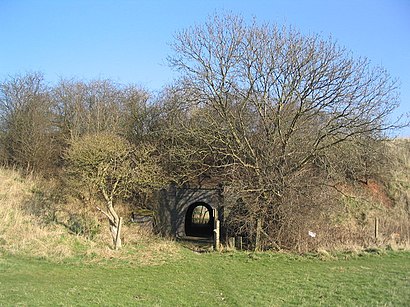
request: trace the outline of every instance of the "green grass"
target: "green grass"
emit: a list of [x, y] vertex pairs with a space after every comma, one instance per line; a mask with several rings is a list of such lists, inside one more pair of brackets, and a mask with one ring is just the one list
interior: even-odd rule
[[161, 265], [142, 266], [114, 260], [96, 264], [83, 264], [79, 261], [75, 262], [56, 263], [44, 260], [6, 255], [0, 256], [0, 306], [7, 306], [132, 306], [215, 306], [219, 305], [234, 306], [281, 306], [285, 305], [328, 306], [408, 306], [410, 299], [410, 252], [390, 252], [380, 255], [349, 256], [349, 260], [338, 259], [324, 261], [314, 257], [277, 254], [219, 253], [199, 254], [184, 250], [178, 260], [170, 260]]

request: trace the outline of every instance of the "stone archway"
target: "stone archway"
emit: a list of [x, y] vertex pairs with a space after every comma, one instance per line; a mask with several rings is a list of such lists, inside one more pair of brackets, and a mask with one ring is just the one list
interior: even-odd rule
[[187, 209], [185, 216], [185, 232], [186, 236], [201, 237], [213, 237], [214, 222], [215, 220], [213, 208], [208, 204], [204, 202], [193, 202]]
[[[173, 236], [177, 238], [183, 238], [187, 236], [199, 234], [203, 237], [208, 238], [213, 237], [213, 228], [215, 219], [214, 214], [214, 208], [218, 213], [218, 218], [223, 224], [223, 202], [222, 191], [220, 187], [216, 188], [179, 188], [174, 185], [170, 185], [168, 189], [161, 190], [159, 207], [159, 211], [157, 223], [158, 230], [166, 236]], [[196, 225], [195, 220], [192, 216], [196, 207], [202, 205], [210, 217], [204, 225]]]

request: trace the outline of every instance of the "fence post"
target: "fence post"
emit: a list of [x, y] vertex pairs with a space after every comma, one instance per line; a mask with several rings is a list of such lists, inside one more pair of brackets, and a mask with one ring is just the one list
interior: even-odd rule
[[375, 217], [374, 222], [374, 236], [375, 240], [377, 240], [379, 236], [379, 221], [378, 217]]
[[228, 247], [231, 249], [236, 249], [235, 241], [235, 237], [229, 237], [228, 240]]
[[213, 210], [214, 216], [214, 247], [216, 251], [219, 251], [220, 249], [220, 223], [218, 215], [218, 211], [215, 209]]
[[255, 251], [259, 251], [260, 249], [260, 239], [262, 227], [262, 224], [261, 219], [257, 219], [256, 235], [255, 244]]
[[243, 248], [243, 240], [242, 236], [238, 236], [240, 237], [237, 237], [237, 248], [240, 250], [244, 249]]

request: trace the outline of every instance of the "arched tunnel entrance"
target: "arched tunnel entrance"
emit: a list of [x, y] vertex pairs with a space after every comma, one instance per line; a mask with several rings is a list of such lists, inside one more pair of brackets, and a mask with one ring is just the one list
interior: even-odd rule
[[213, 236], [214, 222], [214, 215], [212, 207], [208, 204], [203, 202], [195, 202], [188, 207], [185, 218], [185, 233], [187, 236], [202, 237], [209, 237]]

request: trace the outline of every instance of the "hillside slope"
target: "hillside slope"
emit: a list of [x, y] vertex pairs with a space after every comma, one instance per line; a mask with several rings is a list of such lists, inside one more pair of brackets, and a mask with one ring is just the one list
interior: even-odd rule
[[34, 179], [24, 178], [17, 171], [0, 168], [0, 197], [1, 201], [0, 212], [0, 248], [10, 253], [16, 253], [42, 257], [64, 258], [72, 256], [74, 251], [74, 246], [80, 243], [81, 239], [74, 236], [69, 235], [63, 227], [46, 223], [39, 217], [30, 212], [37, 192], [38, 194], [37, 184]]
[[124, 233], [127, 237], [126, 243], [122, 251], [113, 251], [106, 238], [109, 234], [103, 231], [92, 240], [87, 239], [74, 233], [63, 224], [52, 220], [47, 216], [42, 214], [53, 209], [44, 209], [50, 201], [44, 182], [21, 176], [18, 171], [0, 168], [0, 253], [17, 254], [21, 255], [39, 257], [57, 261], [72, 258], [81, 258], [82, 260], [96, 262], [111, 258], [131, 260], [135, 263], [148, 264], [156, 264], [161, 263], [170, 258], [177, 258], [180, 250], [174, 242], [160, 239], [144, 233], [135, 225], [124, 225]]

